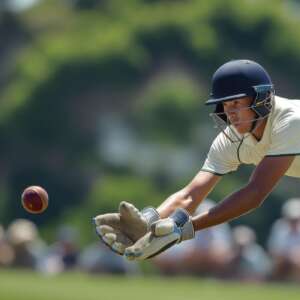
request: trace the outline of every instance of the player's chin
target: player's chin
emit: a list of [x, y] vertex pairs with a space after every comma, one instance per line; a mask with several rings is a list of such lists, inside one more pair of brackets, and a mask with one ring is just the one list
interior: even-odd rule
[[235, 123], [237, 124], [233, 124], [233, 125], [239, 134], [245, 134], [249, 132], [250, 130], [249, 126], [246, 125], [248, 124], [242, 123]]

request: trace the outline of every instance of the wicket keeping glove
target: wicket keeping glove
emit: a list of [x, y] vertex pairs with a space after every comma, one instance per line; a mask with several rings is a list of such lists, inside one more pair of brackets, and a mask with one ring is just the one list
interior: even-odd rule
[[113, 251], [121, 255], [123, 255], [126, 248], [132, 245], [149, 231], [151, 224], [159, 219], [159, 215], [155, 208], [148, 207], [140, 211], [132, 204], [124, 201], [119, 204], [119, 213], [109, 213], [96, 216], [93, 220], [96, 227], [96, 233], [105, 244]]
[[126, 248], [125, 252], [125, 256], [130, 260], [142, 260], [153, 257], [164, 251], [172, 246], [177, 243], [179, 243], [184, 240], [192, 239], [195, 235], [193, 226], [191, 218], [187, 211], [179, 207], [169, 218], [159, 220], [155, 222], [151, 225], [151, 231], [147, 233], [141, 238], [132, 246]]

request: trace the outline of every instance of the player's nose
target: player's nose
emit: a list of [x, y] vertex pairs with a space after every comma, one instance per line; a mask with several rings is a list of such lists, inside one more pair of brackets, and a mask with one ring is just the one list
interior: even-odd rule
[[234, 107], [227, 107], [225, 110], [225, 112], [229, 118], [236, 116], [236, 109], [235, 111]]

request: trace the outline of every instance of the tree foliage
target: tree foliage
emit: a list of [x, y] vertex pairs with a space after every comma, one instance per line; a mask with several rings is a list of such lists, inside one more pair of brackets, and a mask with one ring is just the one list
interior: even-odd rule
[[[49, 223], [59, 216], [62, 220], [67, 212], [70, 220], [76, 219], [75, 214], [82, 210], [90, 213], [98, 206], [98, 212], [114, 208], [126, 189], [130, 189], [126, 195], [136, 196], [140, 207], [151, 204], [154, 200], [147, 195], [166, 195], [171, 186], [177, 188], [194, 175], [195, 170], [200, 168], [214, 134], [209, 128], [206, 108], [199, 109], [209, 92], [209, 78], [218, 65], [230, 59], [245, 57], [257, 60], [266, 66], [274, 75], [275, 83], [279, 91], [286, 91], [288, 85], [290, 94], [298, 92], [297, 78], [300, 62], [300, 35], [298, 19], [291, 17], [291, 12], [284, 1], [254, 1], [222, 0], [200, 1], [193, 0], [179, 1], [114, 0], [106, 1], [58, 1], [48, 0], [17, 17], [26, 30], [27, 43], [18, 52], [11, 78], [1, 92], [0, 113], [1, 159], [3, 167], [3, 184], [0, 188], [1, 207], [6, 207], [1, 219], [7, 222], [17, 216], [24, 215], [15, 200], [27, 184], [42, 184], [48, 189], [53, 203], [46, 218], [38, 218], [36, 222]], [[130, 164], [120, 167], [110, 165], [99, 153], [99, 147], [105, 143], [99, 136], [99, 121], [108, 115], [117, 115], [125, 120], [140, 143], [172, 144], [172, 148], [187, 147], [198, 152], [198, 161], [180, 179], [172, 180], [172, 174], [163, 171], [163, 166], [146, 178], [150, 183], [146, 189], [138, 180], [135, 186], [128, 178], [120, 189], [120, 183], [112, 180], [106, 186], [103, 182], [104, 175], [140, 176]], [[219, 199], [246, 180], [249, 172], [242, 170], [239, 174], [225, 180], [212, 195]], [[278, 209], [272, 212], [273, 220], [278, 213]], [[120, 194], [107, 192], [108, 187]], [[262, 221], [259, 226], [265, 226], [267, 221]], [[161, 76], [165, 70], [169, 70], [166, 76]], [[141, 188], [140, 193], [133, 193]]]

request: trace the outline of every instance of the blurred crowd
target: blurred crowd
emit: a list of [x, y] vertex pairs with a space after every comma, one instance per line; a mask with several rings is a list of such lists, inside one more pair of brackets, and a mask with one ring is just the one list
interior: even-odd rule
[[[254, 281], [289, 281], [300, 282], [300, 198], [291, 198], [283, 204], [281, 217], [272, 225], [266, 245], [261, 245], [257, 242], [256, 235], [253, 229], [244, 225], [231, 227], [226, 223], [197, 232], [195, 239], [184, 242], [169, 249], [149, 262], [158, 273], [167, 276], [185, 275], [217, 278], [229, 280]], [[71, 270], [82, 271], [94, 274], [104, 274], [102, 273], [133, 275], [142, 274], [141, 266], [137, 263], [129, 262], [122, 257], [113, 253], [104, 245], [98, 241], [81, 249], [78, 243], [79, 232], [72, 226], [63, 226], [58, 230], [56, 240], [52, 245], [48, 245], [41, 239], [38, 229], [34, 223], [25, 219], [16, 219], [5, 229], [0, 225], [0, 268], [29, 268], [45, 274], [55, 274]], [[207, 199], [200, 206], [197, 213], [207, 210], [216, 204], [211, 200]]]
[[124, 258], [111, 252], [104, 244], [98, 241], [81, 249], [79, 246], [79, 233], [76, 228], [69, 226], [63, 226], [58, 229], [55, 243], [48, 245], [41, 238], [37, 226], [32, 222], [26, 219], [16, 219], [8, 227], [6, 231], [0, 225], [0, 268], [23, 268], [35, 270], [44, 274], [52, 275], [67, 271], [84, 271], [90, 273], [130, 274], [139, 274], [139, 269], [137, 264], [129, 262]]

